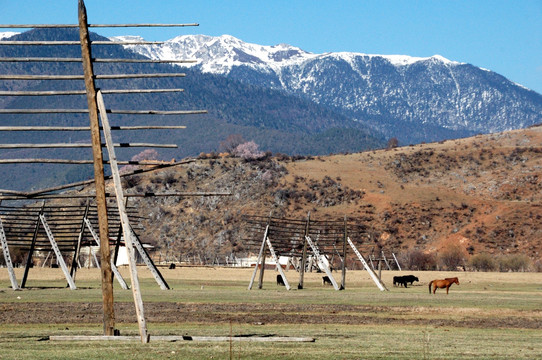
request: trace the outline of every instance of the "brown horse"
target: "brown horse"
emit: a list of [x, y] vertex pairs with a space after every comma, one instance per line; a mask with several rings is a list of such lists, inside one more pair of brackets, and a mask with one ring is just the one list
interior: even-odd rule
[[429, 283], [429, 292], [431, 295], [431, 286], [433, 286], [433, 293], [434, 295], [437, 289], [438, 288], [446, 288], [446, 293], [448, 294], [450, 286], [455, 283], [455, 284], [459, 285], [459, 281], [457, 277], [453, 277], [455, 278], [446, 278], [443, 280], [434, 280]]

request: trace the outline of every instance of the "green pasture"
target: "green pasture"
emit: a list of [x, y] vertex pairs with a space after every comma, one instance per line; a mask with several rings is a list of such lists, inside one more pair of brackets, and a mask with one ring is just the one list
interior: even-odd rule
[[[381, 293], [362, 273], [350, 276], [346, 291], [335, 291], [330, 287], [323, 287], [316, 276], [308, 277], [303, 291], [295, 290], [288, 291], [273, 284], [272, 277], [276, 275], [270, 270], [262, 290], [247, 290], [250, 271], [234, 278], [217, 270], [216, 276], [209, 276], [201, 280], [191, 276], [183, 279], [183, 272], [163, 273], [172, 289], [163, 292], [149, 275], [141, 278], [143, 302], [206, 304], [260, 304], [271, 313], [275, 311], [274, 305], [289, 306], [314, 304], [332, 320], [334, 315], [348, 315], [354, 320], [348, 324], [330, 322], [322, 324], [300, 323], [274, 324], [246, 322], [197, 323], [193, 322], [147, 323], [151, 335], [229, 336], [234, 337], [242, 335], [312, 337], [316, 341], [311, 343], [184, 342], [151, 341], [148, 345], [137, 342], [54, 342], [46, 339], [52, 335], [102, 335], [102, 324], [15, 324], [2, 322], [2, 308], [18, 303], [101, 302], [101, 290], [99, 280], [94, 278], [83, 278], [77, 281], [78, 290], [67, 289], [63, 278], [28, 280], [29, 290], [12, 291], [7, 277], [0, 277], [0, 359], [73, 359], [77, 358], [108, 359], [316, 359], [542, 359], [542, 332], [531, 320], [542, 322], [542, 274], [460, 273], [461, 285], [452, 287], [448, 296], [440, 289], [436, 295], [429, 295], [426, 280], [441, 275], [434, 273], [418, 273], [421, 281], [410, 288], [394, 288], [389, 280], [394, 272], [385, 272], [384, 279], [390, 291]], [[122, 335], [138, 335], [138, 328], [134, 318], [134, 323], [117, 323]], [[131, 291], [121, 290], [115, 283], [115, 302], [132, 302]], [[326, 313], [325, 305], [335, 306], [335, 313]], [[485, 319], [493, 321], [492, 326], [484, 327]], [[453, 320], [451, 325], [442, 325], [441, 320]], [[337, 312], [337, 305], [346, 305], [345, 310]], [[306, 310], [309, 317], [322, 315]], [[531, 321], [528, 326], [521, 326], [527, 320]], [[294, 279], [296, 275], [291, 273], [287, 277]]]
[[[54, 342], [42, 340], [44, 334], [59, 335], [68, 333], [64, 328], [69, 327], [69, 335], [82, 334], [95, 334], [97, 329], [68, 324], [62, 325], [23, 326], [19, 325], [2, 328], [0, 342], [2, 353], [0, 359], [151, 359], [320, 359], [539, 359], [542, 353], [542, 335], [540, 330], [494, 329], [461, 329], [406, 326], [398, 327], [386, 325], [380, 326], [344, 326], [331, 324], [320, 328], [306, 325], [292, 325], [272, 326], [232, 326], [233, 335], [246, 333], [290, 335], [294, 336], [299, 333], [316, 338], [315, 343], [250, 343], [242, 342], [202, 343], [152, 341], [148, 344], [133, 342]], [[172, 325], [153, 324], [148, 327], [153, 334], [175, 334], [222, 335], [230, 333], [229, 325], [220, 324], [212, 327], [195, 324]], [[121, 327], [121, 331], [136, 334], [136, 327]]]

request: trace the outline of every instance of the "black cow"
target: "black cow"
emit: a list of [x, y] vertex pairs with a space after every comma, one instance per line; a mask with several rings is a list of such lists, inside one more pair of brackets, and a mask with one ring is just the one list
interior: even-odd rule
[[332, 283], [329, 277], [327, 276], [323, 276], [322, 278], [323, 282], [323, 285], [330, 284], [328, 285], [332, 285]]
[[277, 286], [278, 285], [285, 286], [284, 280], [283, 279], [281, 275], [279, 273], [276, 277]]
[[408, 283], [410, 282], [411, 286], [412, 285], [414, 281], [418, 281], [420, 280], [416, 277], [412, 275], [407, 275], [403, 276], [394, 276], [393, 279], [393, 285], [396, 286], [396, 285], [399, 286], [403, 285], [406, 289], [408, 287], [407, 284]]
[[403, 280], [410, 283], [412, 286], [414, 281], [419, 282], [419, 278], [413, 275], [405, 275], [407, 276], [403, 276]]

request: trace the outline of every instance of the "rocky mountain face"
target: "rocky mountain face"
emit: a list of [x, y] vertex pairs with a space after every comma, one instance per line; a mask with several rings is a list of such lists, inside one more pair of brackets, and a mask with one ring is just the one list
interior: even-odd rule
[[521, 128], [542, 122], [542, 95], [510, 81], [497, 73], [468, 64], [449, 60], [437, 55], [427, 58], [420, 58], [397, 55], [371, 55], [355, 53], [335, 53], [313, 54], [289, 45], [265, 46], [247, 43], [228, 35], [217, 37], [201, 35], [188, 35], [175, 38], [162, 45], [154, 46], [131, 46], [132, 50], [154, 59], [197, 59], [198, 63], [194, 66], [203, 72], [223, 75], [241, 82], [268, 88], [282, 90], [325, 106], [390, 137], [398, 137], [402, 143], [415, 143], [462, 137], [478, 133], [489, 133]]
[[[186, 125], [186, 130], [168, 131], [125, 132], [119, 142], [178, 143], [179, 149], [159, 149], [159, 158], [165, 160], [196, 156], [202, 153], [221, 152], [220, 143], [233, 134], [239, 134], [247, 142], [252, 140], [257, 143], [262, 151], [291, 154], [325, 154], [385, 147], [386, 142], [383, 136], [346, 116], [311, 101], [287, 94], [282, 91], [251, 85], [210, 73], [203, 73], [195, 69], [182, 69], [168, 64], [96, 63], [94, 69], [97, 74], [163, 73], [180, 72], [186, 73], [186, 77], [153, 79], [115, 80], [97, 80], [97, 86], [103, 89], [115, 89], [180, 88], [186, 90], [181, 93], [105, 95], [105, 103], [110, 108], [140, 110], [207, 110], [209, 114], [194, 116], [148, 116], [144, 118], [131, 116], [112, 116], [110, 120], [117, 125], [141, 125], [148, 122], [164, 125]], [[7, 176], [2, 187], [8, 189], [25, 189], [81, 180], [92, 175], [92, 166], [81, 172], [81, 167], [37, 165], [5, 165], [2, 169]], [[0, 96], [0, 108], [26, 109], [31, 108], [56, 109], [75, 109], [86, 108], [86, 97], [82, 96]], [[0, 62], [0, 74], [33, 74], [82, 75], [82, 68], [80, 63]], [[79, 126], [88, 124], [88, 115], [56, 114], [19, 115], [3, 114], [2, 125], [50, 125]], [[82, 54], [79, 46], [26, 46], [0, 45], [0, 57], [78, 57]], [[55, 142], [88, 142], [88, 134], [83, 132], [68, 135], [58, 132], [0, 132], [0, 143]], [[31, 90], [57, 90], [84, 89], [83, 81], [37, 81], [0, 81], [0, 90], [18, 91]], [[39, 29], [8, 36], [7, 40], [78, 40], [78, 31], [62, 29]], [[0, 158], [19, 158], [30, 157], [88, 159], [92, 155], [87, 151], [42, 151], [0, 151]], [[114, 45], [97, 45], [93, 50], [93, 56], [100, 58], [132, 58], [143, 59], [143, 56]], [[128, 160], [143, 149], [118, 149], [121, 160]], [[108, 40], [93, 33], [92, 39]]]
[[[542, 127], [392, 149], [312, 158], [273, 157], [252, 161], [229, 157], [200, 159], [192, 164], [126, 178], [126, 192], [203, 191], [232, 192], [230, 197], [139, 198], [130, 203], [141, 209], [141, 215], [145, 217], [143, 238], [159, 246], [163, 254], [168, 251], [184, 261], [197, 258], [206, 263], [223, 262], [232, 255], [242, 257], [248, 252], [257, 253], [259, 245], [247, 242], [251, 235], [251, 226], [244, 220], [244, 215], [272, 216], [303, 221], [309, 211], [311, 220], [320, 221], [348, 219], [365, 227], [372, 240], [354, 239], [363, 243], [362, 252], [367, 255], [377, 248], [375, 239], [388, 255], [392, 252], [405, 262], [413, 254], [425, 254], [435, 258], [454, 249], [467, 262], [471, 257], [482, 254], [528, 256], [533, 263], [542, 261], [542, 208], [539, 204], [542, 199]], [[359, 266], [359, 262], [353, 260], [348, 266]]]

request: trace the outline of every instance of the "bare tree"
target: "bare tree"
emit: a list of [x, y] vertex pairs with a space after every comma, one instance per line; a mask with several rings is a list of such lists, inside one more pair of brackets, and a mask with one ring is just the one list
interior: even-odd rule
[[224, 141], [220, 142], [220, 150], [231, 154], [239, 145], [245, 142], [241, 134], [230, 134]]
[[395, 137], [391, 138], [390, 138], [387, 143], [387, 149], [391, 149], [396, 148], [399, 146], [399, 142], [397, 138]]

